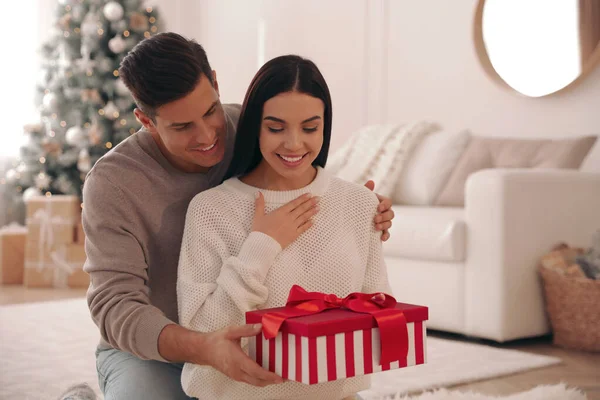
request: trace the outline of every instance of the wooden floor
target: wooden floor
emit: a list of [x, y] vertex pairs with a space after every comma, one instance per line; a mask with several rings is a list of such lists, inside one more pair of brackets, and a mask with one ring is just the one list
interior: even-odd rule
[[[530, 371], [509, 376], [461, 385], [453, 387], [462, 391], [471, 391], [494, 395], [507, 395], [527, 390], [542, 384], [555, 384], [562, 382], [579, 388], [587, 394], [589, 400], [600, 400], [600, 353], [590, 353], [568, 350], [553, 346], [550, 337], [523, 340], [501, 345], [488, 341], [469, 339], [460, 336], [436, 332], [429, 332], [430, 336], [466, 341], [539, 354], [554, 356], [562, 359], [563, 363], [559, 365]], [[20, 286], [0, 286], [0, 305], [20, 303], [45, 301], [86, 296], [84, 289], [26, 289]]]
[[25, 288], [20, 285], [8, 285], [4, 286], [0, 285], [0, 305], [26, 303], [64, 299], [85, 297], [86, 289], [41, 289]]

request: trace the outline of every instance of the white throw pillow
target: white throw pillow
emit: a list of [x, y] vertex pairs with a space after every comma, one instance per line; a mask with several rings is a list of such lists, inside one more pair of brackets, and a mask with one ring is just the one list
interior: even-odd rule
[[471, 135], [468, 130], [456, 131], [441, 130], [427, 135], [413, 153], [407, 164], [402, 172], [392, 197], [393, 202], [397, 204], [416, 205], [426, 206], [432, 205], [466, 147], [470, 139]]

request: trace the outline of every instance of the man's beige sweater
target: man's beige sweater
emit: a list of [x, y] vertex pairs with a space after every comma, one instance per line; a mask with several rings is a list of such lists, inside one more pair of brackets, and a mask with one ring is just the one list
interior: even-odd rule
[[87, 258], [84, 268], [92, 278], [87, 298], [92, 317], [101, 332], [100, 348], [112, 347], [129, 352], [143, 359], [163, 360], [158, 351], [158, 336], [166, 325], [178, 322], [176, 288], [178, 261], [188, 204], [195, 195], [220, 183], [230, 163], [240, 107], [236, 105], [224, 105], [227, 127], [227, 140], [224, 160], [207, 173], [185, 173], [173, 167], [163, 155], [149, 133], [141, 130], [121, 143], [99, 160], [87, 176], [83, 192], [83, 225], [86, 236], [85, 246]]

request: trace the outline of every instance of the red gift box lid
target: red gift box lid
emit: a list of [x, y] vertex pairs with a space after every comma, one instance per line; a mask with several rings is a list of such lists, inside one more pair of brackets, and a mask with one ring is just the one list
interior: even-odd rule
[[[377, 327], [375, 320], [370, 314], [360, 313], [342, 309], [330, 309], [317, 314], [299, 317], [290, 318], [285, 321], [281, 327], [281, 332], [284, 332], [307, 337], [314, 337], [346, 332], [368, 329]], [[428, 308], [424, 306], [415, 305], [403, 303], [397, 303], [395, 308], [403, 312], [408, 323], [414, 322], [423, 321], [428, 319]], [[249, 324], [261, 323], [262, 316], [269, 312], [285, 310], [285, 307], [251, 311], [246, 313], [246, 322]]]

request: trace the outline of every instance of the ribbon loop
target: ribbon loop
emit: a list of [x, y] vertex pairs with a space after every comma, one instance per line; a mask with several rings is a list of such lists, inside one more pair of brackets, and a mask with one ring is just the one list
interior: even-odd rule
[[294, 285], [290, 291], [285, 309], [264, 314], [262, 318], [263, 332], [266, 339], [271, 339], [276, 337], [286, 319], [310, 315], [322, 312], [329, 309], [345, 309], [355, 312], [373, 315], [380, 332], [381, 344], [381, 355], [380, 359], [382, 364], [405, 359], [408, 352], [408, 342], [407, 321], [402, 311], [395, 309], [396, 302], [395, 298], [384, 293], [367, 294], [363, 293], [352, 293], [342, 299], [334, 294], [326, 294], [318, 292], [308, 292], [298, 285]]

